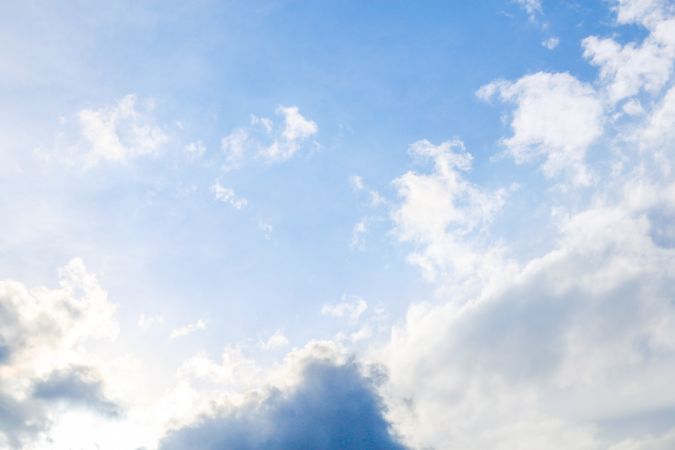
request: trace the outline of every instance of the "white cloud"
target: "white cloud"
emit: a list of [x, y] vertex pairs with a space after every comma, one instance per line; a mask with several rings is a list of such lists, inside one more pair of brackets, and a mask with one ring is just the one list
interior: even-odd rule
[[356, 175], [354, 175], [349, 178], [349, 182], [351, 186], [354, 191], [358, 192], [364, 189], [365, 185], [364, 182], [363, 177]]
[[352, 230], [352, 238], [350, 244], [351, 248], [362, 250], [365, 248], [365, 235], [368, 230], [368, 221], [366, 217], [355, 224]]
[[191, 142], [185, 145], [184, 149], [190, 158], [199, 158], [203, 156], [206, 152], [206, 148], [202, 141], [194, 141], [196, 142]]
[[671, 87], [667, 92], [646, 119], [644, 123], [636, 132], [633, 136], [633, 140], [643, 148], [652, 149], [663, 149], [671, 146], [675, 141], [675, 87]]
[[259, 221], [258, 224], [258, 228], [263, 234], [266, 240], [270, 240], [272, 238], [272, 234], [274, 230], [274, 229], [273, 225], [267, 222], [263, 221]]
[[136, 108], [136, 95], [127, 95], [117, 102], [116, 106], [97, 109], [83, 109], [78, 115], [81, 126], [82, 136], [89, 142], [84, 157], [86, 166], [90, 167], [102, 162], [116, 162], [123, 163], [135, 157], [157, 154], [161, 147], [168, 141], [168, 137], [160, 127], [154, 124], [149, 114]]
[[559, 44], [559, 38], [557, 37], [551, 37], [542, 41], [542, 46], [548, 49], [548, 50], [552, 50], [556, 48]]
[[267, 340], [263, 341], [261, 340], [258, 345], [260, 349], [267, 350], [277, 350], [281, 348], [285, 347], [289, 345], [289, 341], [287, 337], [283, 333], [281, 330], [277, 330], [275, 333], [270, 336]]
[[591, 182], [592, 176], [585, 163], [585, 157], [589, 146], [598, 139], [603, 129], [603, 106], [592, 87], [565, 73], [538, 73], [526, 76], [514, 82], [497, 81], [484, 86], [478, 91], [478, 96], [486, 100], [497, 94], [502, 101], [516, 104], [510, 121], [514, 135], [501, 141], [518, 164], [543, 158], [542, 170], [548, 178], [563, 172], [567, 172], [575, 185], [586, 185]]
[[301, 115], [297, 106], [279, 106], [276, 112], [283, 116], [284, 122], [280, 135], [275, 137], [272, 144], [262, 150], [261, 155], [270, 160], [275, 161], [283, 161], [291, 158], [297, 152], [301, 145], [318, 132], [318, 127], [316, 123], [306, 118]]
[[414, 157], [423, 161], [431, 161], [433, 165], [432, 173], [426, 174], [409, 171], [393, 181], [401, 201], [391, 213], [399, 241], [413, 243], [416, 247], [409, 260], [422, 268], [427, 276], [433, 279], [443, 274], [458, 279], [473, 278], [475, 274], [481, 274], [483, 265], [502, 264], [500, 245], [489, 242], [481, 242], [480, 235], [503, 205], [506, 191], [502, 189], [492, 192], [482, 189], [466, 180], [463, 175], [470, 168], [472, 156], [464, 150], [463, 142], [457, 140], [444, 142], [436, 146], [425, 140], [411, 144], [410, 151]]
[[177, 328], [172, 329], [169, 335], [169, 339], [174, 339], [179, 337], [183, 337], [193, 333], [193, 332], [206, 329], [206, 322], [200, 319], [196, 321]]
[[246, 129], [239, 128], [221, 139], [221, 148], [225, 155], [225, 163], [223, 167], [226, 170], [238, 169], [239, 165], [244, 157], [248, 145], [249, 135]]
[[224, 187], [218, 180], [211, 187], [211, 191], [214, 193], [215, 199], [219, 201], [224, 203], [228, 203], [237, 209], [241, 209], [246, 206], [248, 202], [246, 198], [238, 197], [235, 193], [233, 189]]
[[615, 103], [625, 98], [633, 96], [644, 90], [653, 94], [660, 90], [672, 76], [673, 62], [675, 58], [675, 17], [672, 7], [667, 2], [656, 0], [621, 0], [616, 3], [617, 21], [621, 24], [639, 24], [650, 30], [648, 35], [641, 43], [631, 42], [622, 45], [612, 38], [601, 38], [591, 36], [583, 40], [584, 56], [593, 64], [600, 68], [600, 79], [611, 102]]
[[318, 143], [310, 140], [318, 133], [318, 127], [315, 122], [304, 117], [297, 106], [279, 106], [276, 110], [276, 114], [282, 117], [282, 123], [278, 126], [272, 119], [251, 115], [250, 126], [239, 128], [222, 138], [221, 147], [225, 155], [225, 162], [223, 166], [225, 170], [238, 169], [247, 157], [258, 156], [270, 162], [278, 162], [285, 161], [293, 157], [304, 145], [311, 144], [316, 147]]
[[636, 421], [641, 414], [667, 413], [675, 398], [675, 391], [661, 376], [675, 368], [675, 335], [671, 327], [675, 320], [675, 308], [670, 300], [675, 292], [675, 251], [656, 245], [642, 211], [629, 211], [624, 205], [597, 205], [566, 218], [560, 225], [560, 237], [555, 248], [525, 265], [497, 289], [488, 289], [463, 306], [448, 300], [441, 305], [419, 304], [410, 308], [405, 326], [395, 328], [390, 344], [388, 366], [395, 398], [411, 398], [413, 403], [397, 405], [393, 413], [414, 447], [477, 449], [484, 448], [511, 448], [516, 441], [523, 448], [552, 448], [583, 449], [608, 448], [632, 433], [622, 428], [621, 420]]
[[512, 0], [517, 4], [524, 9], [530, 19], [531, 20], [535, 20], [537, 15], [543, 13], [543, 9], [541, 4], [541, 0]]
[[328, 316], [339, 318], [346, 318], [352, 323], [356, 323], [364, 312], [367, 310], [368, 306], [366, 302], [361, 297], [356, 297], [347, 302], [348, 297], [345, 297], [343, 302], [323, 305], [321, 309], [321, 314]]

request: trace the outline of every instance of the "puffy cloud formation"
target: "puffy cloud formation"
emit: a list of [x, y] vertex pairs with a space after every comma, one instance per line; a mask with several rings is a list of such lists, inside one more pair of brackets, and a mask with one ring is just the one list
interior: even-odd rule
[[588, 37], [583, 41], [584, 55], [591, 63], [599, 67], [601, 80], [606, 91], [609, 101], [614, 103], [635, 95], [644, 90], [653, 94], [658, 92], [669, 80], [672, 75], [673, 63], [675, 56], [675, 10], [668, 0], [619, 0], [615, 5], [618, 23], [639, 25], [647, 29], [649, 34], [641, 43], [631, 42], [623, 45], [611, 38]]
[[47, 429], [59, 414], [59, 405], [73, 406], [86, 408], [107, 416], [116, 416], [122, 413], [120, 407], [106, 395], [103, 383], [97, 370], [89, 365], [91, 361], [86, 350], [87, 343], [99, 339], [114, 339], [118, 332], [114, 305], [108, 302], [105, 291], [100, 287], [95, 277], [87, 272], [81, 260], [75, 258], [60, 270], [60, 287], [56, 289], [38, 288], [30, 290], [17, 281], [0, 281], [0, 341], [2, 345], [2, 357], [0, 364], [0, 448], [27, 448], [26, 444], [35, 440]]
[[479, 98], [488, 99], [497, 93], [502, 101], [516, 104], [511, 120], [514, 135], [501, 141], [518, 164], [543, 159], [542, 170], [548, 178], [566, 171], [576, 185], [590, 184], [591, 176], [585, 164], [585, 156], [589, 147], [602, 133], [603, 109], [602, 104], [592, 87], [581, 82], [568, 73], [539, 73], [526, 76], [514, 82], [498, 81], [482, 87], [478, 92]]
[[455, 281], [474, 277], [482, 267], [494, 264], [500, 251], [497, 244], [481, 239], [481, 232], [499, 211], [504, 203], [506, 192], [503, 188], [493, 192], [483, 189], [467, 180], [464, 175], [470, 168], [472, 156], [464, 150], [463, 142], [457, 140], [444, 142], [437, 146], [425, 140], [411, 144], [410, 154], [422, 162], [432, 161], [433, 170], [428, 174], [410, 171], [393, 181], [402, 202], [391, 212], [399, 240], [416, 245], [416, 250], [410, 255], [410, 260], [421, 267], [431, 279], [442, 275], [452, 276]]
[[83, 109], [78, 116], [81, 126], [82, 135], [88, 143], [85, 159], [86, 166], [93, 166], [101, 162], [124, 162], [135, 157], [156, 154], [162, 146], [168, 141], [168, 137], [160, 127], [154, 124], [148, 113], [137, 108], [137, 100], [135, 95], [127, 95], [118, 101], [115, 106], [96, 109]]
[[210, 449], [291, 449], [404, 449], [392, 434], [390, 427], [383, 415], [383, 406], [374, 386], [375, 380], [363, 376], [354, 362], [339, 364], [316, 360], [308, 363], [303, 369], [301, 381], [287, 392], [276, 390], [269, 391], [261, 400], [253, 400], [241, 407], [222, 410], [201, 418], [192, 424], [169, 433], [160, 445], [160, 450], [181, 450], [189, 448]]
[[[671, 64], [657, 58], [637, 62], [630, 58], [614, 61], [620, 69], [612, 72], [601, 66], [597, 82], [592, 87], [567, 74], [536, 73], [512, 82], [496, 81], [478, 92], [485, 98], [495, 95], [516, 105], [511, 120], [514, 135], [501, 141], [516, 161], [543, 157], [544, 174], [569, 173], [571, 185], [588, 183], [590, 173], [597, 182], [590, 195], [579, 197], [576, 190], [558, 190], [543, 196], [544, 207], [550, 208], [553, 237], [549, 247], [533, 257], [515, 255], [508, 246], [493, 265], [457, 265], [481, 274], [479, 288], [462, 301], [442, 290], [438, 302], [411, 305], [404, 323], [394, 328], [390, 342], [381, 350], [390, 374], [387, 395], [396, 427], [412, 448], [475, 449], [664, 449], [674, 445], [675, 393], [668, 374], [675, 373], [675, 212], [675, 182], [672, 175], [675, 116], [672, 112]], [[395, 227], [402, 237], [422, 245], [422, 250], [443, 249], [450, 235], [455, 246], [434, 252], [450, 260], [475, 248], [475, 239], [465, 226], [486, 220], [466, 212], [481, 208], [463, 208], [457, 214], [457, 188], [432, 189], [443, 172], [437, 168], [432, 175], [424, 175], [424, 183], [400, 183], [407, 178], [415, 180], [422, 175], [411, 172], [396, 180], [402, 199], [394, 211]], [[668, 57], [671, 4], [662, 1], [617, 1], [618, 22], [643, 24], [650, 33], [643, 44], [629, 43], [622, 48], [642, 52], [658, 30], [660, 54]], [[627, 116], [616, 116], [616, 101], [640, 93]], [[586, 158], [588, 148], [601, 139], [607, 146], [594, 162]], [[482, 189], [463, 181], [466, 193]], [[518, 263], [509, 264], [505, 255], [514, 255]], [[533, 232], [525, 219], [521, 226]], [[611, 130], [603, 124], [615, 121]], [[438, 279], [447, 283], [447, 273]], [[465, 200], [464, 205], [481, 204]]]

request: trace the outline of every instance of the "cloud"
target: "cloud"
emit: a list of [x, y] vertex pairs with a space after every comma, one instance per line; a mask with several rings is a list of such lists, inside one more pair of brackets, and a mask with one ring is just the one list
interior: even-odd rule
[[[646, 449], [672, 446], [675, 391], [665, 380], [675, 369], [675, 306], [672, 301], [675, 291], [675, 187], [672, 177], [675, 107], [672, 80], [653, 90], [644, 84], [645, 78], [614, 98], [614, 76], [608, 78], [601, 72], [594, 88], [567, 74], [536, 73], [512, 82], [497, 81], [481, 88], [478, 95], [486, 99], [496, 96], [516, 106], [510, 119], [513, 135], [502, 140], [510, 155], [522, 162], [543, 158], [542, 170], [549, 176], [565, 172], [576, 184], [586, 184], [591, 173], [596, 182], [587, 198], [570, 192], [543, 195], [542, 203], [529, 206], [551, 208], [551, 234], [536, 255], [522, 255], [513, 250], [520, 242], [508, 242], [504, 253], [517, 255], [519, 263], [506, 266], [499, 256], [494, 264], [474, 264], [469, 271], [481, 281], [460, 303], [455, 299], [463, 287], [443, 271], [436, 281], [451, 285], [431, 301], [412, 304], [402, 325], [395, 327], [387, 347], [373, 351], [389, 369], [390, 381], [387, 387], [391, 416], [396, 427], [414, 448], [480, 449], [485, 448]], [[400, 239], [420, 245], [424, 256], [431, 248], [440, 261], [463, 253], [441, 244], [454, 225], [453, 242], [470, 256], [477, 247], [461, 232], [463, 223], [481, 223], [464, 214], [477, 208], [457, 207], [452, 193], [463, 189], [437, 189], [427, 178], [443, 180], [449, 173], [469, 190], [483, 191], [461, 176], [468, 164], [454, 157], [451, 171], [435, 168], [429, 175], [410, 172], [394, 180], [395, 185], [411, 173], [415, 182], [399, 187], [399, 201], [392, 216]], [[668, 30], [665, 2], [617, 2], [620, 22], [644, 24], [650, 30]], [[613, 109], [613, 101], [640, 92], [643, 96], [620, 105], [629, 115], [605, 127], [605, 115]], [[588, 161], [588, 148], [598, 143], [610, 143], [602, 161]], [[517, 225], [529, 236], [547, 234], [528, 217]], [[635, 61], [629, 58], [616, 64], [629, 66], [616, 72], [628, 76]], [[426, 270], [435, 265], [411, 260]]]
[[584, 161], [588, 148], [601, 136], [603, 129], [603, 105], [590, 85], [581, 82], [567, 73], [538, 73], [525, 76], [514, 82], [497, 81], [481, 87], [477, 94], [481, 98], [487, 100], [497, 94], [501, 100], [516, 105], [511, 118], [512, 136], [501, 141], [515, 161], [520, 164], [537, 160], [543, 158], [542, 171], [548, 177], [552, 177], [563, 172], [567, 172], [575, 185], [588, 185], [593, 178]]
[[307, 119], [301, 115], [297, 106], [284, 107], [279, 105], [276, 112], [283, 116], [284, 122], [281, 134], [275, 138], [271, 145], [261, 151], [262, 156], [273, 161], [283, 161], [292, 157], [298, 150], [302, 144], [318, 132], [318, 127], [316, 123]]
[[89, 273], [81, 259], [74, 259], [59, 270], [59, 287], [53, 290], [43, 287], [29, 289], [19, 282], [10, 280], [0, 281], [0, 340], [3, 344], [4, 357], [0, 363], [0, 448], [27, 448], [28, 444], [42, 437], [59, 415], [58, 404], [64, 401], [89, 407], [101, 415], [120, 414], [122, 410], [104, 396], [104, 382], [96, 376], [91, 365], [96, 360], [85, 349], [85, 345], [96, 340], [114, 340], [117, 335], [116, 306], [108, 301], [106, 292], [101, 288], [95, 276]]
[[552, 50], [556, 48], [558, 46], [559, 42], [559, 38], [557, 37], [551, 37], [542, 41], [542, 46], [548, 49], [548, 50]]
[[52, 372], [49, 376], [36, 382], [33, 388], [33, 397], [42, 400], [63, 402], [71, 406], [80, 406], [90, 408], [105, 416], [116, 417], [121, 416], [121, 408], [114, 402], [108, 399], [103, 390], [103, 383], [91, 368], [83, 366], [78, 366]]
[[[356, 323], [364, 312], [367, 310], [368, 306], [364, 299], [356, 297], [349, 301], [344, 301], [339, 303], [322, 305], [321, 314], [324, 315], [339, 318], [346, 318], [352, 323]], [[345, 300], [348, 298], [342, 298]]]
[[289, 343], [288, 339], [281, 330], [278, 330], [265, 341], [260, 341], [258, 347], [264, 350], [274, 350], [286, 347]]
[[275, 111], [277, 115], [282, 117], [282, 123], [278, 124], [269, 118], [252, 115], [249, 126], [236, 129], [221, 139], [221, 147], [225, 156], [224, 170], [237, 170], [246, 159], [255, 156], [270, 162], [282, 162], [290, 159], [307, 144], [317, 148], [318, 144], [311, 139], [318, 133], [318, 125], [313, 121], [304, 117], [297, 106], [286, 106], [280, 105]]
[[190, 158], [199, 158], [203, 156], [206, 152], [206, 148], [202, 141], [194, 141], [196, 142], [191, 142], [185, 145], [184, 149]]
[[0, 444], [3, 448], [14, 449], [20, 449], [24, 443], [30, 442], [35, 439], [47, 429], [49, 424], [44, 410], [40, 405], [30, 399], [21, 401], [10, 395], [0, 392]]
[[160, 443], [160, 450], [199, 448], [204, 450], [225, 448], [242, 449], [266, 448], [271, 450], [292, 448], [303, 449], [404, 449], [403, 445], [393, 436], [384, 415], [383, 404], [375, 389], [376, 380], [362, 376], [358, 367], [354, 362], [339, 365], [318, 361], [313, 361], [305, 365], [300, 383], [286, 392], [273, 389], [259, 401], [252, 401], [242, 407], [218, 410], [188, 426], [172, 431]]
[[240, 128], [225, 136], [221, 140], [221, 148], [225, 156], [225, 162], [223, 168], [226, 170], [238, 169], [245, 155], [249, 144], [249, 133], [246, 129]]
[[541, 0], [512, 0], [527, 13], [530, 20], [534, 21], [538, 15], [543, 13], [543, 9], [541, 4]]
[[238, 197], [235, 193], [233, 189], [224, 187], [218, 180], [211, 187], [211, 191], [214, 193], [215, 199], [219, 201], [224, 203], [228, 203], [237, 209], [241, 209], [246, 206], [248, 202], [246, 198]]
[[273, 225], [267, 222], [261, 220], [261, 221], [258, 222], [258, 228], [263, 234], [266, 240], [271, 240], [274, 229]]
[[350, 245], [352, 247], [350, 248], [362, 250], [365, 248], [365, 239], [364, 235], [368, 232], [368, 221], [366, 217], [355, 224], [352, 230], [352, 237]]
[[630, 42], [623, 45], [611, 38], [602, 38], [591, 36], [583, 40], [584, 57], [600, 68], [600, 79], [610, 101], [614, 103], [637, 94], [643, 90], [653, 94], [660, 90], [672, 76], [672, 68], [675, 57], [675, 16], [673, 8], [668, 2], [656, 0], [622, 0], [615, 3], [618, 24], [635, 24], [646, 28], [650, 32], [641, 43]]
[[[675, 261], [675, 253], [654, 243], [642, 213], [621, 206], [596, 206], [568, 217], [560, 226], [561, 236], [555, 249], [531, 261], [497, 289], [484, 289], [482, 295], [461, 306], [449, 301], [441, 306], [418, 304], [410, 308], [405, 326], [393, 331], [388, 362], [396, 398], [413, 398], [414, 418], [409, 420], [404, 403], [396, 413], [408, 418], [398, 422], [417, 447], [454, 448], [510, 448], [515, 441], [525, 448], [550, 448], [585, 449], [607, 448], [630, 435], [628, 429], [611, 425], [613, 418], [632, 417], [631, 424], [654, 411], [667, 411], [675, 402], [675, 391], [659, 377], [675, 369], [675, 336], [670, 325], [675, 323], [675, 308], [670, 300], [675, 294], [675, 274], [671, 269]], [[650, 433], [661, 432], [654, 422], [645, 429]], [[453, 423], [452, 430], [441, 431], [443, 423]], [[614, 440], [603, 441], [601, 437], [611, 434]]]
[[365, 186], [364, 182], [363, 177], [356, 175], [352, 175], [354, 176], [350, 176], [349, 181], [350, 185], [354, 191], [358, 192], [363, 190]]
[[157, 154], [161, 147], [168, 141], [168, 137], [162, 129], [153, 123], [152, 119], [146, 111], [138, 110], [136, 105], [137, 101], [136, 96], [131, 94], [122, 98], [114, 106], [97, 109], [84, 109], [79, 112], [78, 117], [80, 122], [82, 136], [88, 143], [87, 149], [84, 155], [86, 167], [91, 167], [103, 162], [110, 162], [123, 163], [137, 157]]
[[484, 265], [500, 264], [501, 259], [499, 245], [481, 242], [480, 235], [500, 210], [504, 202], [506, 191], [501, 189], [492, 192], [482, 189], [465, 179], [463, 174], [470, 169], [472, 156], [464, 150], [464, 144], [460, 140], [447, 141], [435, 146], [425, 139], [410, 145], [410, 154], [423, 163], [429, 161], [433, 164], [430, 173], [407, 172], [393, 181], [401, 202], [392, 209], [392, 218], [395, 225], [395, 232], [400, 241], [415, 245], [415, 249], [409, 257], [410, 261], [421, 267], [429, 278], [436, 279], [440, 276], [451, 276], [457, 280], [481, 273]]
[[173, 339], [186, 336], [196, 331], [200, 330], [204, 330], [206, 327], [206, 322], [200, 319], [179, 328], [172, 329], [169, 335], [169, 339]]

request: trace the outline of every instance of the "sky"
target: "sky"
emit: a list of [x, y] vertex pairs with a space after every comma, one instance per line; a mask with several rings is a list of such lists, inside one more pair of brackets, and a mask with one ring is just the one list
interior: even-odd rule
[[0, 449], [157, 450], [283, 449], [479, 449], [654, 450], [675, 448], [675, 125], [675, 3], [671, 0], [322, 1], [8, 1], [0, 3]]

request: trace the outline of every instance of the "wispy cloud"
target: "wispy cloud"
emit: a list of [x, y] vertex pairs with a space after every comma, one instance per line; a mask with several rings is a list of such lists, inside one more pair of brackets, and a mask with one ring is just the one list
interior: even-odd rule
[[186, 336], [193, 333], [197, 331], [206, 329], [206, 321], [199, 319], [194, 322], [184, 325], [184, 326], [172, 329], [169, 335], [169, 339], [174, 339]]

